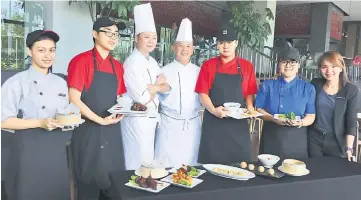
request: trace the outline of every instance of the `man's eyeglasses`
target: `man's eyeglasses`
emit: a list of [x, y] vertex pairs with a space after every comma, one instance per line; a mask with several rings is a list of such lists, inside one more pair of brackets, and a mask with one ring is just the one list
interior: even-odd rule
[[287, 66], [285, 65], [290, 64], [290, 66], [294, 66], [299, 62], [295, 60], [286, 60], [288, 61], [283, 60], [279, 62], [281, 66]]
[[114, 33], [110, 31], [100, 30], [97, 31], [100, 32], [104, 32], [107, 37], [112, 38], [120, 38], [121, 36], [121, 34], [119, 33]]

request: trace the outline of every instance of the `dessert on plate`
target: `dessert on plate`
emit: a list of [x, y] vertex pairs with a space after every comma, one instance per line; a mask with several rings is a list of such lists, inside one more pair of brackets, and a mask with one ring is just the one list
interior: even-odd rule
[[146, 111], [147, 109], [148, 108], [144, 105], [139, 103], [135, 103], [131, 106], [131, 110], [134, 111]]
[[168, 172], [165, 168], [163, 164], [155, 160], [152, 161], [147, 163], [142, 164], [140, 167], [139, 171], [139, 175], [145, 178], [149, 177], [149, 175], [154, 178], [156, 179], [164, 177], [168, 175]]
[[56, 114], [56, 115], [55, 119], [57, 120], [59, 124], [64, 125], [69, 125], [80, 124], [81, 122], [81, 114], [79, 113], [69, 112], [65, 114], [59, 114], [61, 113]]
[[297, 175], [306, 173], [307, 171], [308, 173], [308, 169], [306, 168], [306, 164], [302, 161], [297, 160], [293, 159], [286, 159], [282, 162], [282, 166], [280, 166], [281, 170], [286, 173], [291, 174]]
[[77, 125], [82, 123], [81, 115], [80, 110], [75, 104], [71, 103], [70, 103], [63, 109], [59, 111], [59, 109], [55, 117], [59, 124], [66, 126], [69, 125]]

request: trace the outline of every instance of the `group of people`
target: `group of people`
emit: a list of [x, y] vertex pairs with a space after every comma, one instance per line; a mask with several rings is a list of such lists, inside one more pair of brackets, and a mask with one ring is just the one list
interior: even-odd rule
[[[63, 200], [68, 198], [67, 162], [65, 148], [66, 141], [71, 140], [71, 145], [77, 190], [77, 196], [79, 200], [109, 199], [112, 195], [109, 173], [113, 171], [138, 169], [143, 162], [155, 159], [163, 162], [169, 167], [175, 167], [181, 164], [195, 165], [199, 163], [228, 163], [251, 160], [251, 143], [247, 119], [239, 120], [227, 117], [227, 109], [222, 105], [227, 102], [238, 102], [252, 114], [257, 111], [263, 113], [264, 126], [260, 146], [260, 152], [274, 154], [284, 158], [305, 158], [309, 156], [336, 156], [351, 159], [356, 131], [357, 108], [360, 104], [360, 90], [348, 81], [342, 56], [336, 52], [326, 52], [320, 59], [318, 64], [322, 77], [309, 83], [303, 80], [297, 75], [300, 56], [297, 50], [292, 48], [286, 49], [279, 55], [279, 69], [281, 76], [275, 80], [265, 80], [258, 88], [255, 73], [251, 62], [236, 56], [237, 34], [233, 26], [226, 20], [219, 31], [217, 47], [221, 56], [206, 61], [200, 68], [189, 61], [194, 50], [191, 21], [187, 18], [182, 20], [173, 48], [176, 60], [163, 68], [149, 55], [156, 47], [157, 35], [150, 3], [134, 6], [136, 46], [123, 65], [112, 57], [109, 53], [117, 44], [119, 39], [119, 31], [126, 28], [122, 22], [109, 17], [101, 17], [94, 22], [92, 34], [95, 48], [76, 56], [69, 62], [67, 82], [50, 71], [55, 58], [56, 47], [59, 37], [55, 32], [39, 30], [28, 34], [26, 41], [29, 55], [32, 59], [32, 66], [27, 70], [19, 73], [8, 79], [2, 87], [2, 129], [15, 130], [10, 158], [7, 164], [5, 183], [6, 192], [10, 200], [29, 200], [42, 199]], [[108, 113], [108, 109], [114, 105], [117, 99], [126, 97], [147, 106], [149, 113], [157, 113], [156, 117], [150, 116], [126, 116]], [[72, 131], [61, 132], [61, 125], [54, 118], [57, 112], [67, 106], [71, 102], [78, 107], [85, 122]], [[299, 119], [283, 121], [275, 118], [274, 114], [287, 114], [293, 112]], [[202, 123], [199, 113], [201, 104], [205, 109]], [[23, 112], [22, 117], [18, 116], [19, 112]]]

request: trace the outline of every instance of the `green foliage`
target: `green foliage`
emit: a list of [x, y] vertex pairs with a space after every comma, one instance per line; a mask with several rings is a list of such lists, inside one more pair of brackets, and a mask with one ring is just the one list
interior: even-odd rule
[[122, 19], [127, 20], [129, 15], [128, 13], [133, 11], [134, 6], [138, 5], [141, 2], [138, 0], [118, 1], [116, 0], [96, 1], [73, 0], [69, 0], [69, 4], [70, 6], [72, 2], [79, 3], [87, 4], [89, 8], [90, 14], [94, 23], [95, 19], [94, 18], [96, 9], [95, 5], [97, 5], [101, 6], [101, 9], [100, 16], [109, 16], [114, 13], [116, 13], [118, 18]]
[[231, 9], [233, 18], [231, 21], [238, 32], [238, 35], [240, 46], [248, 45], [255, 48], [259, 48], [263, 46], [264, 42], [267, 38], [272, 32], [272, 30], [268, 21], [269, 20], [274, 20], [274, 16], [272, 12], [269, 8], [266, 8], [262, 14], [260, 11], [254, 9], [254, 1], [234, 1], [230, 2], [227, 2], [229, 8]]
[[[1, 47], [2, 45], [1, 52], [1, 70], [6, 70], [23, 69], [24, 65], [25, 46], [24, 43], [24, 27], [19, 24], [11, 24], [1, 22]], [[16, 21], [24, 22], [25, 15], [21, 13], [16, 12], [12, 14], [10, 19]], [[19, 9], [23, 5], [20, 1], [19, 3]]]

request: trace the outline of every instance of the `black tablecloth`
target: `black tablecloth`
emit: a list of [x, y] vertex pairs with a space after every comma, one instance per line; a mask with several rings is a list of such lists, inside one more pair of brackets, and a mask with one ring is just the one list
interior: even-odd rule
[[205, 180], [193, 189], [182, 188], [172, 185], [156, 194], [131, 188], [124, 185], [134, 173], [134, 171], [118, 172], [111, 173], [113, 189], [117, 196], [114, 200], [204, 200], [226, 200], [230, 199], [245, 200], [340, 200], [344, 199], [351, 200], [361, 199], [361, 165], [344, 159], [331, 157], [321, 157], [317, 158], [312, 158], [304, 160], [311, 173], [309, 175], [298, 177], [285, 176], [279, 179], [271, 179], [257, 176], [256, 178], [245, 181], [240, 181], [223, 178], [207, 173], [198, 178]]

